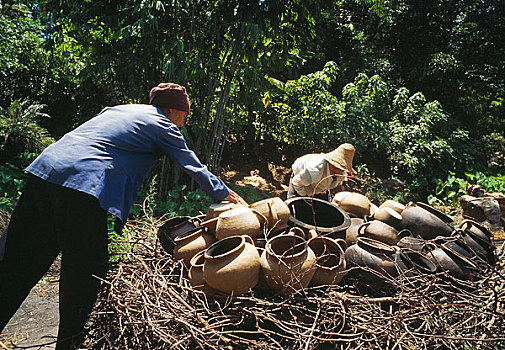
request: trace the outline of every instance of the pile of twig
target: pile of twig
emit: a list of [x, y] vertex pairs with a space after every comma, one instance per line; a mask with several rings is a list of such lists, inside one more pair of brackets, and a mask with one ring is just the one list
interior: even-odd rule
[[151, 234], [149, 239], [135, 241], [138, 247], [108, 276], [89, 325], [86, 346], [95, 349], [279, 349], [431, 349], [438, 348], [461, 349], [505, 348], [505, 249], [503, 244], [497, 249], [498, 261], [496, 267], [483, 271], [481, 276], [472, 282], [455, 281], [448, 276], [436, 275], [399, 278], [391, 282], [394, 288], [391, 294], [383, 296], [367, 295], [349, 283], [342, 286], [319, 288], [308, 288], [297, 295], [285, 296], [255, 291], [239, 297], [215, 296], [211, 297], [192, 289], [187, 280], [187, 269], [160, 250]]

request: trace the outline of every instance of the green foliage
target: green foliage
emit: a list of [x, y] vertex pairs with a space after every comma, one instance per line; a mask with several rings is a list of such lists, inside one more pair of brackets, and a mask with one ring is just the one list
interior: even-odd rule
[[450, 170], [464, 169], [467, 161], [471, 158], [470, 151], [467, 147], [468, 141], [468, 132], [454, 126], [438, 101], [427, 102], [423, 94], [418, 92], [411, 96], [406, 88], [400, 88], [395, 95], [392, 108], [396, 112], [388, 124], [390, 137], [387, 148], [392, 166], [393, 174], [408, 181], [417, 181], [420, 188], [430, 186], [432, 179], [443, 176]]
[[161, 200], [158, 194], [158, 187], [157, 176], [154, 176], [149, 183], [149, 188], [140, 192], [136, 203], [131, 209], [129, 214], [133, 217], [138, 217], [147, 216], [156, 218], [163, 216], [169, 217], [178, 216], [195, 216], [201, 213], [206, 213], [211, 203], [213, 202], [211, 198], [207, 196], [203, 190], [199, 188], [194, 191], [189, 191], [186, 185], [181, 185], [171, 190], [167, 191], [166, 196], [167, 200]]
[[48, 118], [49, 116], [41, 111], [46, 107], [40, 104], [33, 103], [28, 100], [21, 101], [16, 99], [7, 110], [0, 107], [0, 164], [9, 162], [19, 166], [26, 166], [33, 157], [32, 155], [39, 153], [46, 147], [54, 141], [49, 135], [47, 131], [38, 125], [38, 121], [42, 118]]
[[505, 193], [505, 176], [501, 175], [502, 174], [491, 175], [480, 172], [473, 173], [465, 173], [465, 178], [458, 178], [455, 173], [450, 172], [446, 180], [438, 179], [434, 194], [430, 195], [428, 198], [429, 204], [446, 204], [459, 205], [459, 200], [461, 196], [467, 194], [467, 185], [474, 184], [482, 186], [485, 191], [489, 193], [498, 192]]
[[57, 46], [46, 46], [50, 39], [40, 21], [42, 6], [33, 5], [33, 2], [3, 1], [0, 5], [0, 107], [7, 108], [15, 100], [27, 98], [47, 106], [46, 110], [53, 118], [44, 120], [44, 127], [51, 131], [52, 135], [60, 135], [68, 131], [72, 126], [75, 106], [77, 83], [77, 71], [82, 68], [81, 55], [76, 52], [78, 47], [75, 42], [64, 40]]
[[10, 164], [0, 165], [0, 208], [9, 212], [12, 211], [17, 199], [21, 195], [21, 191], [24, 184], [24, 178], [25, 176], [22, 170]]

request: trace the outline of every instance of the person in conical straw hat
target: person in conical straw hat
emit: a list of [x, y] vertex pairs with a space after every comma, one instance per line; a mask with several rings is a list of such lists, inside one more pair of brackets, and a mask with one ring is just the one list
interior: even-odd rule
[[337, 188], [350, 178], [356, 173], [352, 165], [355, 152], [354, 146], [349, 143], [343, 143], [339, 147], [332, 151], [327, 153], [307, 154], [296, 159], [292, 166], [292, 175], [290, 179], [287, 198], [301, 196], [314, 197], [326, 200], [331, 201], [330, 190]]

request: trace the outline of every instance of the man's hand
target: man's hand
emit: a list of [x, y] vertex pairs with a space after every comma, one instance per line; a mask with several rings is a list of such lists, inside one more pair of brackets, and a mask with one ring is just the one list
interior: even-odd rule
[[230, 194], [226, 197], [226, 199], [233, 203], [237, 204], [241, 204], [248, 205], [248, 204], [242, 197], [232, 190], [230, 190]]

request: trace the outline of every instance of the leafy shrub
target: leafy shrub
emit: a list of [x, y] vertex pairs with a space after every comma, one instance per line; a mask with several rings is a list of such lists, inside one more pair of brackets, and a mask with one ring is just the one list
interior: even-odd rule
[[24, 175], [22, 170], [12, 165], [8, 164], [6, 165], [0, 165], [0, 208], [10, 212], [13, 208], [17, 199], [20, 195], [24, 182]]
[[434, 204], [447, 204], [458, 205], [461, 196], [467, 194], [466, 189], [468, 185], [473, 184], [480, 185], [488, 193], [498, 192], [505, 193], [505, 176], [499, 174], [493, 175], [489, 175], [481, 172], [477, 172], [473, 174], [469, 173], [465, 173], [465, 178], [458, 178], [454, 172], [450, 172], [446, 180], [438, 179], [434, 194], [430, 195], [428, 198], [429, 203]]
[[26, 166], [34, 155], [38, 154], [46, 147], [51, 144], [54, 140], [45, 129], [39, 126], [37, 122], [40, 118], [48, 118], [49, 116], [41, 111], [46, 106], [26, 100], [22, 101], [16, 99], [7, 110], [0, 107], [0, 164], [5, 163], [11, 163], [20, 166]]
[[427, 102], [423, 94], [418, 92], [411, 96], [406, 88], [400, 88], [393, 100], [393, 108], [395, 112], [389, 124], [389, 138], [388, 151], [392, 166], [393, 173], [403, 179], [414, 182], [420, 187], [429, 187], [435, 178], [444, 176], [448, 170], [465, 169], [468, 161], [472, 159], [468, 146], [468, 132], [458, 128], [450, 122], [449, 118], [438, 101]]

